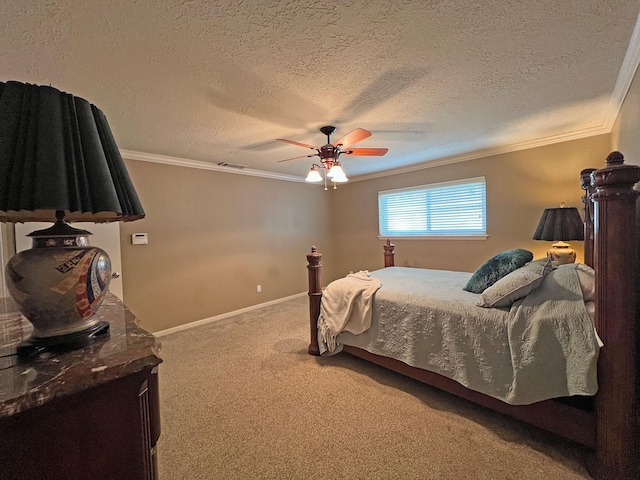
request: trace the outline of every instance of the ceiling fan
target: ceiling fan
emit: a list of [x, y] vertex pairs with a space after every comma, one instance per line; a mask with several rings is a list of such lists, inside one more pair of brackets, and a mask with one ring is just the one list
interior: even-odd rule
[[321, 168], [326, 170], [325, 181], [325, 190], [326, 188], [326, 178], [331, 179], [335, 183], [345, 182], [348, 180], [341, 167], [339, 160], [340, 155], [355, 156], [383, 156], [388, 152], [388, 148], [351, 148], [351, 146], [371, 136], [371, 132], [358, 128], [336, 141], [332, 143], [330, 136], [336, 132], [337, 128], [333, 126], [324, 126], [319, 129], [323, 134], [327, 136], [327, 144], [321, 147], [307, 144], [285, 139], [278, 139], [276, 140], [310, 149], [316, 151], [316, 153], [291, 158], [278, 161], [282, 162], [318, 156], [322, 165], [313, 164], [306, 181], [313, 182], [322, 181], [322, 177], [317, 168]]

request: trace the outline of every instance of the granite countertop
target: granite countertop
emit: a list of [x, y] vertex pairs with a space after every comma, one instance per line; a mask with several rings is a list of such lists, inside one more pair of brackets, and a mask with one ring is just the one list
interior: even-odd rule
[[74, 394], [87, 389], [157, 365], [163, 361], [159, 355], [160, 345], [154, 336], [141, 328], [134, 314], [113, 294], [109, 294], [96, 314], [100, 319], [110, 323], [110, 335], [85, 348], [63, 353], [44, 353], [35, 358], [27, 360], [19, 359], [16, 354], [16, 346], [31, 335], [33, 327], [16, 309], [10, 298], [0, 298], [0, 419], [4, 418], [46, 403], [55, 398]]

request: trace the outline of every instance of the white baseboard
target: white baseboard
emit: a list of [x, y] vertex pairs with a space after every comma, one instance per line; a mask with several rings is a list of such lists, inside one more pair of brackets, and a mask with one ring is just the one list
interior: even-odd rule
[[302, 293], [296, 294], [267, 302], [259, 304], [211, 317], [191, 322], [181, 325], [156, 332], [152, 332], [154, 336], [159, 337], [174, 333], [220, 320], [237, 315], [280, 303], [307, 295], [307, 291]]

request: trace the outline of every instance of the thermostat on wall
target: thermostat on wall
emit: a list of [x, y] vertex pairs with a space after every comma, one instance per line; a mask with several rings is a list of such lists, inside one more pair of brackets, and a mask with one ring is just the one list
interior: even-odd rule
[[148, 237], [147, 233], [135, 233], [133, 234], [132, 235], [132, 244], [137, 245], [148, 244]]

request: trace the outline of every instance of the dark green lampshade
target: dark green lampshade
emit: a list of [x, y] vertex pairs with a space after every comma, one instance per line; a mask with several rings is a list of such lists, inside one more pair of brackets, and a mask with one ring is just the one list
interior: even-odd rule
[[64, 211], [66, 222], [101, 222], [138, 220], [145, 215], [103, 112], [88, 101], [48, 86], [40, 86], [11, 81], [4, 83], [0, 82], [0, 222], [55, 221], [58, 209]]
[[557, 241], [584, 240], [584, 224], [576, 207], [561, 207], [559, 208], [549, 208], [545, 209], [533, 237], [534, 240]]

